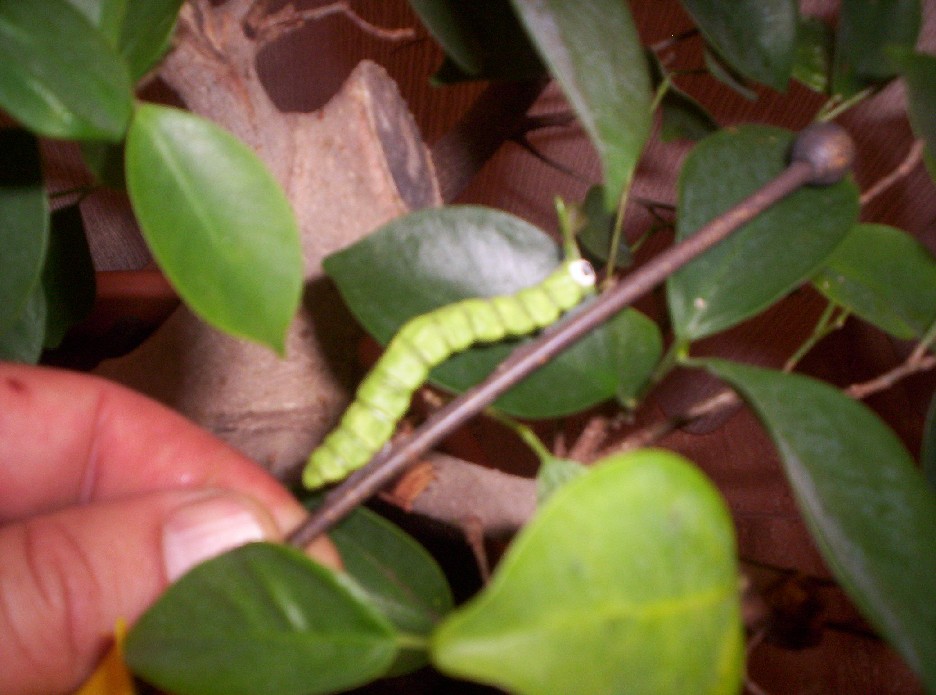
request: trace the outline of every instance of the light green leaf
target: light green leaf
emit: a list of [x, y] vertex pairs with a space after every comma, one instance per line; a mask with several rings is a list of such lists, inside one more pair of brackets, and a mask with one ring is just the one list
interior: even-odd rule
[[626, 3], [619, 0], [601, 0], [585, 3], [565, 2], [561, 0], [512, 0], [513, 6], [553, 76], [557, 79], [599, 155], [604, 176], [607, 209], [615, 210], [622, 193], [628, 185], [649, 134], [652, 121], [649, 73], [645, 55]]
[[832, 572], [866, 617], [933, 691], [936, 686], [936, 581], [936, 496], [896, 435], [868, 408], [829, 385], [811, 378], [712, 360], [704, 362], [708, 370], [731, 384], [757, 413], [778, 449], [796, 500], [812, 535]]
[[914, 52], [909, 49], [891, 49], [888, 54], [899, 70], [906, 84], [908, 103], [908, 115], [915, 135], [925, 142], [924, 160], [930, 176], [936, 181], [936, 56]]
[[119, 51], [127, 64], [132, 80], [136, 81], [143, 77], [161, 58], [170, 46], [172, 36], [183, 0], [130, 0], [119, 41]]
[[[674, 331], [681, 340], [691, 341], [716, 333], [760, 312], [814, 274], [856, 221], [858, 210], [858, 190], [849, 179], [830, 186], [800, 188], [667, 279], [667, 292]], [[680, 175], [676, 240], [684, 239], [777, 176], [785, 168], [794, 133], [777, 128], [753, 125], [727, 129], [700, 142], [687, 157]]]
[[817, 17], [801, 17], [799, 25], [796, 47], [796, 57], [792, 72], [792, 77], [813, 91], [823, 93], [828, 90], [831, 71], [833, 44], [834, 39], [832, 29], [823, 21]]
[[68, 0], [4, 0], [0, 5], [0, 106], [30, 130], [48, 137], [116, 141], [123, 138], [131, 112], [133, 95], [126, 67], [106, 38]]
[[[329, 536], [338, 548], [346, 571], [368, 596], [369, 602], [385, 615], [398, 631], [427, 638], [438, 621], [453, 608], [453, 600], [449, 586], [444, 574], [430, 554], [412, 538], [397, 527], [365, 508], [358, 508], [330, 531]], [[397, 675], [424, 666], [427, 658], [424, 648], [402, 649], [388, 675]]]
[[576, 461], [549, 456], [540, 458], [540, 465], [537, 472], [536, 481], [537, 501], [540, 506], [544, 503], [559, 489], [572, 480], [586, 473], [587, 467]]
[[921, 338], [936, 320], [936, 261], [928, 249], [904, 231], [884, 225], [860, 224], [853, 228], [829, 258], [826, 265], [813, 279], [815, 287], [831, 300], [885, 331], [901, 339]]
[[36, 139], [25, 131], [16, 129], [0, 129], [0, 243], [0, 332], [2, 332], [20, 319], [26, 305], [38, 284], [45, 258], [49, 232], [48, 209], [42, 176], [39, 148]]
[[690, 463], [670, 452], [646, 450], [611, 457], [557, 491], [515, 540], [482, 594], [454, 613], [438, 629], [431, 644], [431, 657], [438, 668], [453, 675], [484, 681], [523, 695], [566, 693], [626, 693], [654, 695], [697, 693], [737, 693], [740, 683], [744, 657], [734, 540], [730, 515], [713, 485]]
[[172, 692], [205, 695], [304, 695], [338, 692], [381, 676], [396, 655], [396, 637], [391, 625], [348, 582], [293, 548], [254, 542], [199, 565], [174, 583], [131, 629], [125, 644], [126, 661], [134, 672], [155, 685]]
[[46, 320], [46, 311], [45, 298], [41, 285], [37, 284], [33, 289], [20, 312], [9, 324], [0, 330], [0, 360], [7, 360], [31, 364], [37, 363], [41, 355], [44, 339]]
[[95, 279], [93, 263], [85, 233], [82, 217], [78, 205], [61, 208], [52, 214], [50, 240], [45, 266], [42, 275], [42, 286], [45, 298], [46, 316], [44, 346], [48, 348], [57, 347], [71, 326], [85, 317], [91, 310], [95, 297]]
[[680, 0], [683, 6], [692, 17], [707, 41], [732, 67], [744, 76], [785, 92], [795, 58], [798, 15], [798, 6], [796, 0], [736, 0], [732, 2], [717, 0]]
[[545, 74], [545, 69], [511, 8], [509, 0], [487, 0], [481, 3], [465, 2], [458, 0], [410, 0], [409, 4], [445, 51], [447, 59], [433, 79], [437, 83], [449, 83], [469, 79], [506, 79], [515, 80], [537, 78]]
[[888, 80], [897, 74], [889, 60], [885, 52], [890, 45], [912, 49], [916, 42], [921, 23], [921, 11], [920, 0], [841, 0], [835, 42], [832, 87], [833, 94], [849, 97], [870, 85]]
[[[396, 219], [356, 244], [326, 258], [324, 265], [356, 319], [384, 345], [409, 318], [462, 299], [514, 293], [545, 278], [559, 261], [559, 249], [545, 233], [521, 219], [496, 210], [471, 206], [455, 206], [425, 210]], [[497, 408], [509, 414], [531, 418], [552, 417], [577, 411], [616, 396], [625, 385], [642, 384], [655, 367], [654, 351], [661, 342], [657, 326], [633, 309], [623, 312], [505, 394], [496, 403]], [[479, 346], [452, 357], [431, 372], [430, 381], [452, 391], [462, 391], [484, 379], [517, 345], [517, 340]]]
[[298, 307], [302, 286], [303, 267], [297, 225], [285, 194], [254, 152], [226, 131], [211, 122], [181, 110], [155, 105], [140, 105], [134, 117], [126, 145], [126, 178], [131, 201], [152, 254], [184, 301], [208, 322], [229, 333], [261, 342], [281, 352], [284, 348], [285, 332]]

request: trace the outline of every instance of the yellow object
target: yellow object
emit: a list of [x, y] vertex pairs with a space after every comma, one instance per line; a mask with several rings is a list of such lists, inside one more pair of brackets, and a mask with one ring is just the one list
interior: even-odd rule
[[127, 630], [125, 621], [118, 619], [114, 633], [114, 644], [108, 651], [98, 666], [88, 679], [74, 695], [136, 695], [133, 677], [126, 666], [123, 653], [123, 644]]

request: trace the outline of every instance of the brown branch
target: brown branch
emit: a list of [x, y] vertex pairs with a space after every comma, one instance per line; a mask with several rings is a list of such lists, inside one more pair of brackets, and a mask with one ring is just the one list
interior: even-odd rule
[[902, 162], [891, 172], [880, 179], [860, 196], [859, 203], [863, 206], [910, 173], [922, 159], [924, 148], [924, 142], [916, 139]]
[[258, 0], [251, 8], [244, 22], [245, 31], [260, 44], [269, 43], [308, 24], [336, 14], [343, 16], [352, 22], [364, 33], [386, 41], [401, 41], [413, 39], [416, 35], [415, 29], [408, 27], [391, 29], [377, 26], [367, 21], [353, 10], [348, 2], [341, 0], [317, 7], [303, 10], [297, 9], [292, 2], [275, 12], [268, 12], [269, 0]]
[[924, 353], [920, 354], [915, 351], [907, 360], [893, 369], [869, 381], [860, 383], [854, 384], [845, 389], [845, 393], [851, 397], [860, 400], [864, 399], [874, 394], [892, 387], [901, 380], [913, 374], [930, 370], [936, 367], [936, 356]]

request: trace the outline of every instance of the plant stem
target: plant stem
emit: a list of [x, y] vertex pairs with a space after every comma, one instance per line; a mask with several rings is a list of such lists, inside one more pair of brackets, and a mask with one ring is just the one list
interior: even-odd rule
[[833, 301], [828, 303], [811, 334], [796, 351], [785, 363], [782, 370], [786, 372], [791, 372], [799, 362], [817, 343], [830, 334], [841, 328], [849, 315], [848, 311], [843, 310], [838, 317], [833, 318], [837, 306]]

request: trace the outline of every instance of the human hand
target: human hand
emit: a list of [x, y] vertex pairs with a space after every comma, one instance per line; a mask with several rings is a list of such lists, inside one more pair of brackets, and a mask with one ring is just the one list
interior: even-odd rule
[[[257, 465], [169, 409], [121, 387], [90, 376], [0, 362], [0, 693], [11, 694], [70, 692], [91, 672], [109, 643], [118, 618], [132, 623], [171, 581], [197, 563], [243, 543], [258, 540], [278, 540], [301, 521], [305, 511], [281, 485]], [[335, 567], [339, 562], [332, 546], [324, 539], [308, 551], [319, 560]]]

